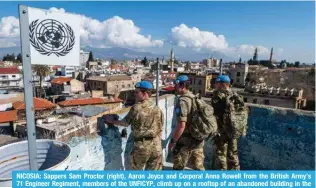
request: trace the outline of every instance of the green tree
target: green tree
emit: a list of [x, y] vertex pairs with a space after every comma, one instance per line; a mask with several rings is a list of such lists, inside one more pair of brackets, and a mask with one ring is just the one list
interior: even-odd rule
[[[40, 88], [42, 89], [43, 88], [42, 81], [44, 77], [48, 76], [51, 72], [50, 68], [46, 65], [35, 65], [31, 68], [33, 69], [33, 73], [34, 71], [38, 77], [39, 75], [40, 81]], [[41, 90], [40, 95], [41, 97], [42, 95], [42, 90]]]
[[144, 66], [148, 66], [149, 64], [149, 63], [146, 57], [144, 57], [144, 58], [141, 62], [142, 65]]
[[94, 61], [94, 60], [93, 56], [92, 51], [90, 51], [88, 61]]
[[22, 56], [20, 52], [17, 56], [16, 62], [18, 63], [22, 63]]
[[298, 67], [297, 68], [300, 66], [300, 62], [298, 61], [296, 61], [294, 67]]

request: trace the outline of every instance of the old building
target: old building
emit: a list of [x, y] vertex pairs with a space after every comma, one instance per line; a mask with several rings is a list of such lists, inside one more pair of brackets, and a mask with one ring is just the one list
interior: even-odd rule
[[80, 66], [81, 68], [85, 68], [87, 64], [89, 57], [89, 52], [85, 52], [81, 50], [80, 53]]
[[211, 58], [207, 58], [209, 59], [204, 59], [202, 63], [208, 68], [210, 68], [219, 67], [220, 63], [220, 60], [219, 59]]
[[306, 100], [303, 96], [303, 90], [292, 89], [284, 88], [277, 87], [277, 88], [273, 87], [269, 87], [267, 86], [263, 83], [264, 84], [256, 85], [250, 85], [246, 87], [244, 91], [239, 91], [238, 93], [242, 95], [244, 98], [244, 102], [258, 104], [268, 105], [287, 108], [300, 109], [304, 108], [306, 104]]
[[73, 73], [75, 72], [75, 67], [71, 66], [64, 66], [62, 67], [61, 68], [61, 75], [67, 77], [71, 77], [69, 78], [73, 77]]
[[[1, 119], [0, 123], [10, 123], [11, 128], [13, 132], [14, 132], [19, 136], [17, 137], [22, 137], [22, 138], [26, 136], [26, 118], [25, 105], [24, 101], [17, 101], [12, 103], [12, 110], [1, 112], [0, 113], [0, 117]], [[48, 118], [52, 115], [56, 107], [56, 105], [45, 99], [39, 98], [33, 98], [33, 102], [35, 113], [35, 121]]]
[[238, 63], [236, 64], [232, 64], [229, 69], [229, 75], [231, 79], [231, 83], [233, 86], [240, 87], [244, 87], [246, 84], [246, 79], [248, 72], [249, 65], [246, 63]]
[[142, 79], [140, 75], [134, 75], [130, 76], [124, 75], [111, 75], [113, 76], [108, 76], [104, 77], [100, 76], [96, 76], [90, 77], [86, 79], [87, 83], [87, 86], [89, 90], [102, 90], [104, 93], [104, 95], [114, 95], [118, 96], [121, 91], [134, 90], [135, 84]]
[[60, 78], [56, 78], [51, 81], [51, 85], [52, 91], [55, 95], [58, 95], [68, 93], [68, 94], [72, 93], [76, 93], [81, 92], [85, 90], [84, 87], [84, 83], [78, 80], [70, 78], [64, 77], [58, 77]]
[[201, 97], [205, 97], [209, 91], [210, 92], [215, 86], [216, 78], [218, 77], [219, 73], [213, 72], [215, 73], [210, 73], [206, 75], [205, 74], [189, 73], [179, 73], [179, 75], [186, 75], [190, 78], [192, 91], [195, 94], [200, 94]]
[[19, 88], [23, 87], [23, 80], [22, 75], [20, 71], [17, 67], [9, 67], [7, 68], [0, 68], [0, 88]]

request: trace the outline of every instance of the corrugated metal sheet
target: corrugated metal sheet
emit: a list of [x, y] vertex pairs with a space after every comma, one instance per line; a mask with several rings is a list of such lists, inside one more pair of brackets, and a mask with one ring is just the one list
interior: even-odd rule
[[[10, 187], [12, 179], [11, 180], [13, 170], [29, 170], [30, 166], [29, 167], [28, 145], [28, 141], [23, 141], [15, 143], [6, 145], [0, 148], [0, 187]], [[37, 148], [37, 158], [38, 166], [39, 170], [66, 170], [70, 162], [70, 158], [71, 150], [69, 146], [65, 143], [59, 142], [52, 140], [36, 140]]]

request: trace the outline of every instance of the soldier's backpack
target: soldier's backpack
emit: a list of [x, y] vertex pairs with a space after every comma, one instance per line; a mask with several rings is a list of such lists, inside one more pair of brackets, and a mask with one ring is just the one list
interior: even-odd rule
[[191, 136], [196, 139], [199, 140], [204, 140], [210, 137], [214, 137], [217, 133], [218, 132], [218, 128], [215, 116], [214, 115], [214, 111], [212, 106], [207, 104], [204, 100], [199, 99], [196, 97], [182, 96], [185, 97], [191, 98], [192, 102], [191, 114], [192, 116], [192, 123], [189, 128]]
[[223, 117], [223, 121], [225, 128], [226, 126], [227, 135], [231, 138], [236, 139], [240, 137], [241, 136], [246, 136], [246, 134], [248, 127], [248, 107], [244, 104], [242, 100], [241, 102], [237, 93], [233, 93], [233, 94], [228, 96], [226, 99], [226, 104], [227, 106], [224, 113]]

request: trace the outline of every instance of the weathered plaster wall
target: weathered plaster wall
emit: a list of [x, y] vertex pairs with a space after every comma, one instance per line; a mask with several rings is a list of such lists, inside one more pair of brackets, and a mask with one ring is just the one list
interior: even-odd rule
[[[315, 165], [315, 117], [313, 113], [304, 111], [255, 105], [250, 105], [250, 116], [248, 120], [249, 126], [247, 136], [239, 140], [239, 152], [241, 167], [243, 169], [263, 170], [286, 169], [292, 170], [307, 169], [314, 169]], [[74, 159], [79, 152], [79, 159], [74, 164], [73, 168], [78, 168], [77, 164], [81, 164], [82, 169], [128, 169], [129, 165], [129, 155], [132, 149], [133, 143], [133, 139], [131, 135], [130, 127], [127, 128], [127, 138], [119, 138], [120, 134], [123, 128], [119, 126], [119, 129], [108, 131], [100, 137], [92, 140], [86, 140], [84, 142], [76, 142], [72, 143], [73, 150], [72, 151]], [[163, 147], [164, 159], [166, 159], [167, 153], [166, 149], [167, 147], [166, 142], [170, 141], [170, 135], [175, 126], [174, 105], [175, 97], [171, 95], [167, 95], [166, 97], [162, 97], [159, 102], [159, 107], [163, 110], [165, 117], [165, 128], [163, 134]], [[212, 152], [212, 146], [209, 141], [205, 146], [205, 164], [208, 169], [211, 164]], [[85, 146], [88, 152], [83, 153]], [[123, 117], [127, 114], [124, 113], [119, 116]], [[121, 158], [118, 158], [119, 154], [121, 154]]]
[[[298, 110], [256, 105], [249, 105], [250, 111], [248, 122], [248, 126], [249, 126], [246, 137], [239, 139], [239, 146], [238, 144], [241, 168], [245, 170], [311, 170], [315, 169], [315, 117], [314, 113]], [[206, 147], [206, 158], [205, 162], [208, 167], [212, 164], [212, 146], [209, 142]]]

